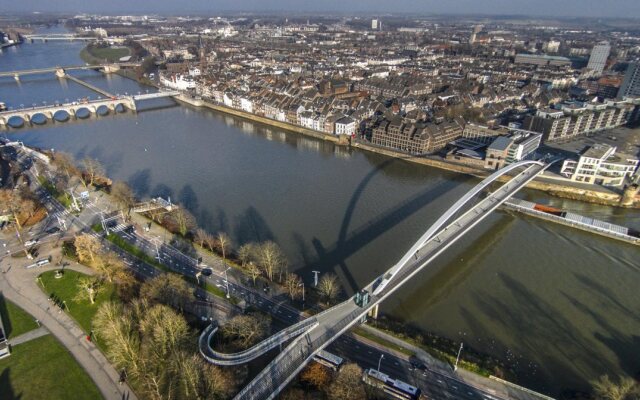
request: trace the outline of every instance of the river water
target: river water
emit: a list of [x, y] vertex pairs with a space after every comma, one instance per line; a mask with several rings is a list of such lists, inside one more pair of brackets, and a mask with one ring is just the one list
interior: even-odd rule
[[[284, 248], [293, 269], [311, 285], [313, 270], [336, 272], [347, 294], [373, 279], [401, 256], [441, 212], [476, 183], [474, 179], [362, 151], [356, 151], [207, 110], [175, 105], [171, 100], [161, 99], [148, 104], [145, 111], [12, 129], [3, 134], [31, 145], [70, 152], [79, 159], [88, 156], [99, 159], [107, 168], [110, 178], [129, 182], [140, 196], [168, 195], [193, 211], [201, 225], [213, 232], [223, 230], [231, 234], [235, 242], [274, 240]], [[435, 332], [506, 360], [517, 370], [519, 383], [555, 396], [564, 388], [586, 388], [589, 380], [605, 373], [640, 373], [640, 266], [637, 247], [523, 216], [500, 211], [493, 214], [384, 304], [382, 311], [425, 330]], [[98, 96], [86, 88], [48, 75], [24, 76], [19, 83], [11, 78], [0, 78], [0, 98], [9, 108]], [[83, 64], [78, 55], [83, 45], [69, 42], [24, 44], [0, 53], [0, 71]], [[640, 212], [609, 208], [552, 198], [538, 191], [524, 191], [518, 196], [549, 204], [640, 229]], [[87, 71], [72, 74], [112, 93], [133, 93], [150, 90], [128, 79]]]

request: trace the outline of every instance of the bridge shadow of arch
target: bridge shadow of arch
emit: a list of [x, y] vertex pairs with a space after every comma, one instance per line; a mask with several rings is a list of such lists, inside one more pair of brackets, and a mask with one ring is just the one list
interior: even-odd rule
[[[594, 321], [597, 326], [605, 332], [594, 332], [594, 338], [600, 342], [610, 350], [618, 359], [615, 364], [629, 376], [636, 377], [640, 372], [640, 359], [636, 356], [640, 350], [640, 336], [633, 334], [627, 336], [611, 325], [609, 321], [604, 316], [597, 313], [590, 307], [577, 299], [563, 292], [563, 296], [580, 312], [584, 314]], [[608, 365], [603, 371], [612, 371], [615, 365]], [[625, 318], [629, 315], [623, 312], [621, 313]]]
[[[354, 293], [359, 287], [344, 260], [387, 231], [413, 215], [435, 199], [456, 188], [458, 184], [474, 179], [470, 176], [461, 176], [455, 181], [444, 181], [419, 193], [412, 197], [378, 215], [367, 224], [353, 231], [349, 231], [350, 224], [360, 199], [369, 184], [375, 176], [396, 163], [405, 163], [404, 158], [392, 158], [385, 161], [369, 172], [359, 184], [351, 197], [343, 218], [336, 243], [329, 248], [325, 248], [319, 239], [313, 238], [312, 243], [317, 255], [317, 259], [299, 269], [306, 275], [312, 271], [321, 268], [325, 269], [337, 266], [349, 285], [347, 289]], [[309, 250], [305, 246], [300, 248], [304, 259], [308, 259]]]
[[[561, 376], [562, 381], [586, 388], [589, 384], [577, 374], [577, 370], [586, 366], [608, 372], [611, 365], [602, 358], [592, 356], [593, 349], [586, 333], [574, 326], [564, 314], [556, 310], [556, 305], [527, 288], [525, 284], [503, 273], [497, 274], [510, 295], [504, 296], [494, 295], [490, 292], [477, 293], [473, 295], [473, 302], [483, 314], [489, 318], [483, 323], [473, 316], [473, 312], [468, 311], [464, 314], [471, 329], [480, 331], [484, 330], [487, 323], [492, 325], [491, 330], [496, 331], [496, 325], [510, 331], [535, 332], [535, 334], [509, 336], [516, 349], [523, 349], [528, 354], [536, 354], [536, 364], [545, 365], [545, 371], [539, 371], [533, 382], [527, 383], [539, 386], [543, 380], [556, 387], [559, 381], [556, 376]], [[500, 344], [505, 350], [508, 345]], [[539, 349], [546, 349], [542, 353]]]

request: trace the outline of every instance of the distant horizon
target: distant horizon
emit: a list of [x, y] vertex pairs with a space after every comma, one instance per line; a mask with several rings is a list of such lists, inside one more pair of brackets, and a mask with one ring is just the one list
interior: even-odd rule
[[224, 0], [212, 5], [206, 0], [187, 0], [180, 2], [166, 0], [142, 1], [134, 3], [128, 0], [111, 0], [107, 2], [92, 0], [66, 0], [62, 2], [52, 2], [48, 0], [24, 0], [2, 6], [4, 13], [29, 14], [38, 12], [45, 14], [161, 15], [207, 15], [241, 13], [267, 14], [272, 13], [291, 15], [329, 14], [354, 16], [361, 15], [413, 15], [417, 17], [438, 16], [483, 17], [522, 17], [549, 18], [640, 19], [640, 0], [566, 0], [559, 2], [555, 0], [450, 0], [446, 2], [435, 0], [423, 0], [417, 3], [411, 0], [397, 0], [390, 2], [383, 0], [325, 0], [321, 1], [307, 0]]

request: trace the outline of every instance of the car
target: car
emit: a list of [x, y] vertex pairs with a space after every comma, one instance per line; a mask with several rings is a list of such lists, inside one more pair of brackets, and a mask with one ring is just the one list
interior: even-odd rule
[[60, 228], [55, 226], [46, 230], [45, 232], [49, 234], [53, 234], [60, 231]]
[[29, 247], [35, 245], [38, 241], [37, 239], [33, 239], [33, 240], [26, 241], [24, 244], [25, 247]]
[[205, 268], [203, 269], [202, 269], [201, 273], [206, 276], [211, 276], [213, 272], [210, 268]]

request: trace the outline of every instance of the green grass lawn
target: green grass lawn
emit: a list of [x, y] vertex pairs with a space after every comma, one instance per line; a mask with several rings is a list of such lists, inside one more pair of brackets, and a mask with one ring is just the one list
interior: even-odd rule
[[12, 338], [37, 328], [37, 325], [34, 318], [19, 307], [13, 303], [7, 300], [2, 296], [0, 294], [0, 315], [1, 315], [5, 330], [5, 334], [8, 338]]
[[[91, 329], [91, 322], [100, 305], [108, 301], [120, 301], [113, 285], [106, 282], [103, 285], [95, 300], [95, 304], [90, 303], [88, 296], [84, 296], [81, 300], [75, 299], [79, 291], [77, 284], [79, 278], [87, 276], [78, 272], [70, 270], [66, 270], [62, 278], [55, 280], [55, 271], [49, 271], [40, 275], [41, 280], [44, 285], [44, 292], [49, 295], [54, 294], [62, 301], [66, 301], [69, 313], [78, 323], [84, 331], [88, 333]], [[39, 280], [39, 285], [42, 289], [42, 285]]]
[[102, 60], [106, 60], [112, 62], [117, 62], [120, 58], [131, 55], [130, 49], [125, 47], [126, 48], [117, 47], [119, 48], [107, 47], [100, 47], [90, 46], [85, 50], [93, 57]]
[[363, 337], [381, 345], [387, 348], [392, 349], [408, 356], [411, 357], [415, 355], [412, 351], [405, 348], [397, 345], [385, 339], [375, 335], [369, 332], [362, 328], [359, 327], [352, 329], [352, 332], [359, 336]]
[[53, 184], [43, 176], [39, 176], [38, 179], [41, 185], [59, 202], [66, 208], [69, 208], [71, 205], [71, 200], [67, 194], [62, 192], [59, 192]]
[[50, 400], [83, 399], [101, 399], [102, 397], [98, 389], [89, 377], [60, 343], [50, 334], [13, 347], [11, 356], [0, 360], [0, 399], [6, 400], [21, 399], [37, 400], [42, 399]]

